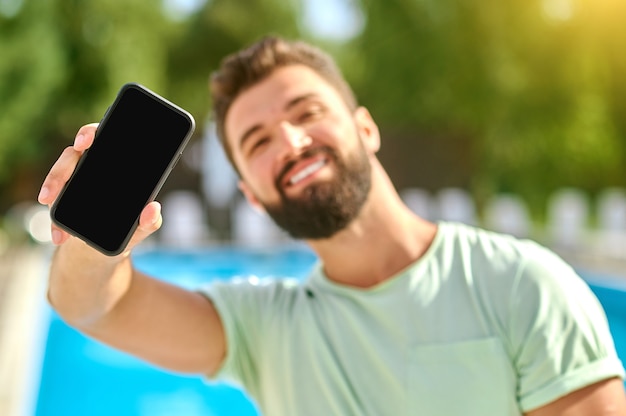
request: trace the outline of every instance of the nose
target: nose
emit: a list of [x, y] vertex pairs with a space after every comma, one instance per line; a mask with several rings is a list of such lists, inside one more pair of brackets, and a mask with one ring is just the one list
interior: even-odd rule
[[285, 144], [288, 149], [292, 152], [298, 152], [311, 145], [312, 141], [306, 130], [301, 127], [294, 125], [287, 121], [282, 121], [278, 127], [278, 133], [281, 143]]

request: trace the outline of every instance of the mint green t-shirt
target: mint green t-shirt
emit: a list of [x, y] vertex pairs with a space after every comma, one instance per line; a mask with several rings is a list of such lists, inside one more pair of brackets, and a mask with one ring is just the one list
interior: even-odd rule
[[624, 377], [624, 368], [617, 356], [604, 311], [586, 283], [555, 254], [533, 242], [524, 241], [459, 224], [441, 222], [435, 240], [425, 255], [395, 276], [374, 288], [362, 289], [339, 285], [327, 279], [319, 263], [306, 281], [249, 278], [211, 284], [204, 291], [218, 309], [226, 331], [228, 353], [217, 377], [238, 383], [254, 398], [264, 416], [346, 415], [513, 416], [538, 407], [585, 386], [610, 377]]

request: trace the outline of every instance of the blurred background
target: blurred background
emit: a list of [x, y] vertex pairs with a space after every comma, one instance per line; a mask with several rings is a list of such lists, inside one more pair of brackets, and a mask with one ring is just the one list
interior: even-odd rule
[[[36, 195], [48, 170], [82, 125], [99, 120], [123, 83], [139, 82], [191, 112], [197, 121], [196, 132], [184, 155], [160, 193], [165, 224], [145, 248], [180, 250], [231, 245], [264, 248], [294, 244], [266, 219], [248, 208], [236, 188], [236, 178], [215, 138], [209, 113], [208, 78], [224, 56], [268, 34], [308, 40], [334, 55], [362, 104], [369, 108], [384, 135], [380, 157], [405, 201], [419, 214], [431, 220], [456, 220], [535, 239], [547, 244], [576, 265], [616, 276], [626, 276], [626, 24], [626, 2], [619, 0], [483, 0], [158, 0], [89, 0], [0, 0], [0, 380], [13, 386], [17, 362], [9, 352], [26, 348], [16, 340], [39, 333], [30, 325], [44, 302], [45, 270], [50, 253], [48, 208], [36, 205]], [[14, 390], [0, 388], [0, 405], [17, 401]]]
[[[626, 187], [626, 24], [626, 4], [620, 0], [545, 0], [500, 2], [404, 0], [246, 0], [177, 0], [117, 2], [112, 0], [64, 1], [0, 0], [0, 210], [5, 238], [20, 238], [13, 222], [25, 205], [33, 202], [48, 169], [82, 124], [99, 120], [123, 82], [140, 82], [192, 112], [199, 125], [186, 155], [162, 191], [162, 198], [171, 190], [188, 190], [199, 196], [215, 239], [228, 239], [232, 234], [229, 212], [239, 198], [229, 167], [209, 160], [221, 151], [210, 144], [208, 78], [223, 56], [269, 33], [309, 40], [329, 51], [338, 61], [362, 103], [370, 109], [382, 131], [384, 139], [380, 157], [400, 190], [417, 187], [432, 194], [450, 186], [468, 192], [476, 206], [476, 215], [482, 219], [493, 196], [512, 193], [524, 203], [534, 227], [546, 225], [551, 195], [563, 187], [578, 188], [593, 205], [607, 188]], [[592, 226], [597, 222], [596, 209], [589, 212]]]

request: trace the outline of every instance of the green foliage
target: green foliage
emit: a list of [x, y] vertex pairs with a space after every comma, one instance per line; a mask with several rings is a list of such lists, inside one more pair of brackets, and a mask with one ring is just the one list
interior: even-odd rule
[[198, 121], [203, 121], [209, 109], [208, 82], [211, 71], [217, 68], [223, 57], [269, 33], [279, 34], [288, 37], [297, 37], [299, 33], [296, 21], [296, 4], [277, 0], [212, 0], [206, 7], [190, 18], [179, 27], [169, 52], [167, 68], [168, 82], [168, 97], [175, 101], [184, 102], [187, 109], [198, 116]]
[[[549, 193], [559, 186], [578, 186], [593, 193], [607, 186], [626, 186], [626, 24], [626, 1], [585, 2], [581, 0], [513, 0], [508, 2], [463, 0], [360, 0], [367, 25], [359, 36], [344, 43], [322, 38], [315, 41], [336, 56], [358, 96], [380, 124], [384, 137], [383, 150], [390, 147], [398, 155], [416, 155], [392, 166], [402, 185], [438, 186], [442, 184], [470, 186], [480, 199], [501, 191], [516, 192], [533, 204], [534, 212], [539, 213]], [[0, 204], [0, 210], [24, 197], [20, 185], [29, 182], [33, 193], [62, 147], [70, 144], [78, 127], [99, 119], [121, 85], [129, 81], [140, 82], [189, 109], [199, 122], [199, 133], [209, 111], [208, 77], [225, 55], [268, 33], [307, 38], [316, 34], [301, 30], [303, 0], [207, 0], [201, 9], [182, 19], [169, 18], [157, 2], [142, 0], [51, 0], [0, 2]], [[424, 154], [426, 148], [453, 155], [454, 165], [431, 164], [426, 172], [415, 166], [435, 154]]]
[[74, 1], [24, 2], [23, 8], [13, 17], [5, 17], [0, 26], [0, 100], [3, 108], [0, 118], [0, 189], [8, 189], [5, 204], [11, 203], [11, 193], [22, 194], [14, 185], [21, 183], [20, 175], [30, 175], [42, 180], [51, 160], [57, 156], [63, 147], [70, 144], [78, 127], [89, 122], [98, 121], [122, 84], [131, 81], [141, 82], [158, 91], [164, 89], [166, 78], [163, 69], [166, 60], [170, 24], [161, 12], [145, 1], [129, 0], [121, 8], [119, 2], [108, 0], [86, 2]]
[[[139, 82], [188, 109], [198, 121], [200, 133], [209, 108], [207, 82], [210, 73], [224, 56], [268, 32], [273, 32], [293, 37], [298, 35], [295, 3], [277, 1], [245, 1], [219, 0], [207, 1], [202, 9], [182, 20], [169, 18], [159, 3], [145, 0], [91, 0], [86, 2], [75, 0], [17, 1], [15, 10], [5, 5], [0, 11], [0, 193], [0, 211], [25, 198], [35, 198], [35, 193], [50, 165], [64, 147], [71, 143], [78, 128], [82, 125], [99, 120], [123, 83]], [[31, 189], [25, 192], [19, 188], [25, 181]]]
[[59, 91], [65, 80], [65, 64], [61, 54], [62, 44], [61, 37], [55, 27], [55, 11], [48, 2], [28, 2], [23, 10], [24, 18], [16, 19], [3, 19], [0, 23], [0, 107], [0, 182], [6, 179], [19, 163], [33, 158], [37, 154], [50, 109], [54, 106], [53, 98]]
[[461, 0], [438, 2], [431, 0], [363, 0], [369, 23], [356, 45], [360, 53], [361, 69], [355, 76], [359, 96], [375, 115], [385, 131], [398, 132], [400, 137], [413, 136], [415, 140], [404, 140], [405, 151], [419, 156], [424, 137], [458, 137], [460, 149], [469, 136], [473, 149], [464, 156], [474, 168], [470, 183], [477, 197], [486, 197], [496, 192], [516, 192], [531, 202], [534, 213], [539, 214], [550, 192], [561, 186], [577, 186], [594, 193], [609, 185], [625, 186], [626, 138], [626, 82], [623, 76], [626, 60], [626, 26], [621, 23], [626, 16], [626, 5], [618, 0], [597, 3], [572, 0], [514, 1], [510, 2]]

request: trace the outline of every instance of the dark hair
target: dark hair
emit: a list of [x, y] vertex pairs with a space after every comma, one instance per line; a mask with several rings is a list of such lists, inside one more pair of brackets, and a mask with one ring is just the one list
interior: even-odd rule
[[225, 57], [218, 70], [212, 73], [210, 79], [210, 88], [213, 110], [213, 115], [216, 125], [218, 136], [233, 167], [237, 169], [232, 156], [232, 151], [227, 142], [224, 124], [227, 113], [232, 103], [242, 92], [268, 77], [275, 69], [291, 65], [305, 65], [313, 70], [335, 88], [350, 109], [354, 110], [358, 107], [355, 95], [332, 58], [321, 50], [302, 41], [290, 41], [274, 36], [267, 36], [247, 48]]

